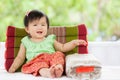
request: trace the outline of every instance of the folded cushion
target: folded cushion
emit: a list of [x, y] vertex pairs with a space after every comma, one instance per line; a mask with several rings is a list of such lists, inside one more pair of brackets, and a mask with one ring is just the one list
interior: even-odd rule
[[94, 79], [95, 80], [100, 77], [101, 73], [101, 64], [98, 59], [97, 59], [91, 54], [80, 54], [76, 53], [76, 54], [67, 55], [66, 60], [66, 74], [68, 77], [72, 77], [82, 79], [84, 78], [92, 80]]

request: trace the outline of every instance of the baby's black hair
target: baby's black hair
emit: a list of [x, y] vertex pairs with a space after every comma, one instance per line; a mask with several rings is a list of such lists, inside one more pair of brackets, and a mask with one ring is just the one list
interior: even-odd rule
[[29, 22], [32, 22], [34, 20], [39, 19], [43, 17], [46, 17], [47, 26], [49, 29], [49, 20], [47, 16], [43, 13], [37, 10], [33, 10], [31, 11], [27, 14], [25, 15], [24, 20], [24, 26], [27, 27], [28, 27]]

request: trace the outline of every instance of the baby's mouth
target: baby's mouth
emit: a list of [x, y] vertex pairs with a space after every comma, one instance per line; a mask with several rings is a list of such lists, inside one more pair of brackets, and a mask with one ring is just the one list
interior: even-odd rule
[[37, 31], [38, 34], [42, 34], [44, 32], [41, 31]]

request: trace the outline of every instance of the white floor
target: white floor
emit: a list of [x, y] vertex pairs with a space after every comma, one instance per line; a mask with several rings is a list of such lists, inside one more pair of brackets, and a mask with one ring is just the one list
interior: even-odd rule
[[[64, 76], [60, 78], [54, 78], [54, 79], [39, 77], [41, 76], [37, 77], [36, 77], [32, 75], [24, 74], [20, 72], [14, 73], [9, 73], [4, 70], [5, 69], [0, 69], [0, 80], [77, 80], [75, 79], [69, 78], [65, 76]], [[103, 67], [102, 70], [102, 74], [100, 79], [97, 80], [120, 80], [120, 67], [112, 67], [108, 66], [110, 67], [107, 66], [105, 67]]]
[[0, 70], [0, 80], [76, 80], [74, 79], [68, 78], [65, 76], [64, 76], [60, 78], [50, 79], [52, 78], [44, 78], [39, 76], [37, 77], [34, 76], [29, 74], [24, 74], [20, 72], [16, 73], [12, 74], [14, 73], [9, 73], [4, 70]]

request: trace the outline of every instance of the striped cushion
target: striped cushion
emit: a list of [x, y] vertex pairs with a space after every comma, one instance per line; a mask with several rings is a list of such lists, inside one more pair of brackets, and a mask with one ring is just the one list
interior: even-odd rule
[[[17, 55], [19, 49], [20, 43], [22, 38], [27, 35], [27, 34], [23, 28], [17, 28], [13, 26], [8, 26], [7, 32], [6, 35], [7, 37], [6, 42], [6, 46], [5, 59], [6, 59], [5, 63], [5, 67], [7, 71], [8, 71], [8, 70], [13, 62], [13, 61]], [[48, 32], [48, 34], [55, 34], [57, 36], [57, 40], [62, 43], [64, 43], [70, 41], [74, 39], [85, 39], [83, 40], [87, 41], [86, 34], [87, 36], [87, 31], [85, 25], [83, 24], [76, 26], [68, 26], [62, 27], [64, 26], [51, 27]], [[74, 49], [70, 51], [65, 53], [66, 55], [70, 54], [77, 53], [83, 54], [88, 53], [87, 50], [87, 46], [79, 46]], [[20, 70], [19, 68], [18, 72]]]

